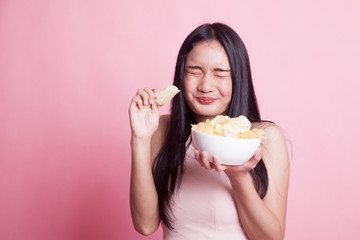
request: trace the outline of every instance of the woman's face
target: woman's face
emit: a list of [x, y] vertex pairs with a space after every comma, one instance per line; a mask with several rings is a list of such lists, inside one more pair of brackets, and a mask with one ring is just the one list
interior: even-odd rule
[[229, 61], [226, 52], [220, 43], [214, 39], [210, 41], [200, 42], [191, 50], [187, 57], [185, 65], [184, 76], [185, 97], [189, 106], [196, 116], [196, 121], [203, 121], [208, 118], [212, 118], [220, 114], [226, 114], [231, 100], [232, 92], [232, 81]]

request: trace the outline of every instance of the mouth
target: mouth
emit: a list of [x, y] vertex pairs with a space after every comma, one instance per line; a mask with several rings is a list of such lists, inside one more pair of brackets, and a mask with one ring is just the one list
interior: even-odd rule
[[201, 104], [206, 105], [214, 103], [216, 100], [216, 98], [206, 97], [197, 97], [197, 101]]

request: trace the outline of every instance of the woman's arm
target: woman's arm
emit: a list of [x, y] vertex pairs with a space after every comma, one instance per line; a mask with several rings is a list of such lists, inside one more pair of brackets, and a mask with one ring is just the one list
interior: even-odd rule
[[250, 239], [283, 239], [285, 234], [286, 212], [289, 177], [289, 162], [287, 148], [282, 132], [277, 126], [271, 124], [265, 127], [266, 137], [263, 141], [261, 147], [261, 155], [267, 169], [269, 181], [268, 191], [264, 199], [261, 200], [252, 183], [252, 180], [249, 174], [239, 173], [228, 174], [229, 178], [231, 182], [238, 211], [239, 217], [246, 232]]
[[149, 235], [157, 230], [160, 222], [158, 207], [158, 197], [153, 178], [152, 171], [153, 162], [163, 140], [163, 133], [166, 125], [164, 120], [159, 120], [159, 111], [154, 100], [155, 94], [152, 90], [148, 89], [138, 91], [131, 104], [129, 110], [130, 123], [132, 132], [131, 143], [132, 164], [131, 169], [130, 194], [130, 206], [133, 223], [136, 230], [143, 235]]
[[150, 156], [150, 139], [143, 139], [131, 138], [132, 160], [131, 171], [130, 194], [130, 206], [133, 223], [136, 230], [143, 235], [149, 235], [154, 232], [155, 232], [158, 227], [160, 222], [158, 208], [158, 198], [152, 174], [152, 162]]

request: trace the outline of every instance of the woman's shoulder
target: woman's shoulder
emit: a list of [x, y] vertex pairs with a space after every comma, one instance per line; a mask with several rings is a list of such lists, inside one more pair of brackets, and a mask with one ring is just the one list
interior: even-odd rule
[[260, 122], [252, 123], [252, 128], [254, 128], [263, 129], [265, 133], [265, 137], [266, 138], [262, 139], [261, 146], [262, 151], [265, 155], [272, 156], [270, 159], [268, 157], [267, 161], [272, 161], [273, 157], [278, 160], [278, 155], [287, 156], [287, 146], [285, 138], [283, 132], [279, 126], [274, 123], [266, 121], [264, 121]]
[[264, 129], [271, 127], [276, 127], [278, 126], [274, 123], [270, 121], [262, 121], [258, 122], [252, 122], [251, 125], [252, 129], [262, 129], [266, 130]]
[[271, 139], [275, 138], [279, 138], [279, 137], [283, 138], [283, 134], [281, 128], [274, 123], [269, 121], [263, 121], [259, 122], [254, 122], [251, 124], [251, 128], [254, 129], [263, 129], [265, 133], [265, 139], [271, 140]]

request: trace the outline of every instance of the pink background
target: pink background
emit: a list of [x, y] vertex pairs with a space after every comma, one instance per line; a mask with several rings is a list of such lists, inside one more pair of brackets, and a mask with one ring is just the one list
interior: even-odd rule
[[291, 172], [286, 239], [358, 239], [360, 207], [358, 202], [360, 158], [358, 143], [359, 127], [355, 121], [359, 120], [360, 60], [360, 2], [356, 0], [298, 1], [223, 1], [193, 0], [169, 1], [93, 1], [0, 0], [0, 239], [7, 240], [149, 239], [161, 239], [161, 229], [154, 235], [146, 238], [136, 233], [132, 226], [129, 209], [130, 135], [127, 108], [137, 89], [145, 86], [161, 88], [172, 82], [176, 55], [181, 43], [190, 31], [203, 22], [221, 21], [229, 24], [240, 34], [247, 46], [251, 59], [255, 85], [263, 118], [272, 120], [282, 127], [292, 146]]

